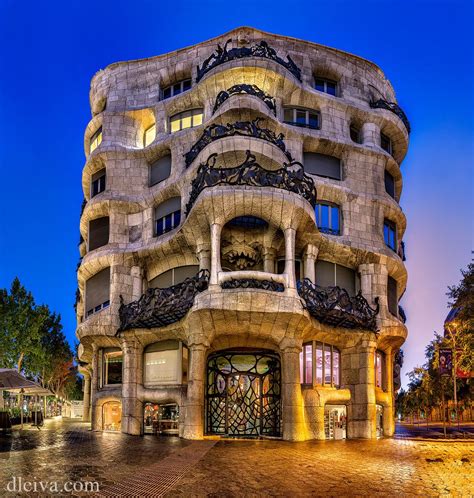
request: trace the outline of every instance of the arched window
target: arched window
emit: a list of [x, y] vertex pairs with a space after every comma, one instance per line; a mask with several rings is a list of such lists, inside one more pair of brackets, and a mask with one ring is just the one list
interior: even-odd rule
[[185, 111], [174, 115], [170, 118], [169, 122], [170, 126], [169, 128], [171, 133], [173, 133], [181, 130], [198, 126], [202, 124], [203, 120], [203, 109], [192, 109], [194, 110]]
[[178, 82], [172, 85], [166, 87], [162, 89], [161, 94], [161, 99], [164, 100], [170, 98], [190, 89], [192, 85], [191, 79], [186, 79]]
[[340, 387], [340, 380], [341, 366], [340, 353], [338, 349], [331, 345], [313, 341], [303, 345], [303, 349], [300, 353], [300, 375], [301, 383], [307, 385], [320, 385], [336, 387]]
[[314, 87], [318, 91], [326, 93], [333, 96], [337, 96], [338, 90], [338, 85], [336, 81], [321, 77], [315, 76], [315, 80]]
[[155, 208], [155, 236], [159, 236], [170, 231], [179, 226], [181, 219], [181, 197], [173, 197], [163, 202]]
[[315, 211], [316, 220], [317, 226], [320, 232], [329, 234], [334, 235], [340, 235], [341, 231], [340, 214], [340, 209], [338, 205], [332, 203], [326, 202], [320, 202], [316, 204]]
[[194, 277], [199, 271], [199, 265], [186, 265], [184, 266], [176, 267], [166, 271], [160, 274], [149, 281], [149, 288], [167, 288], [178, 284], [182, 282], [187, 278]]
[[303, 155], [304, 169], [307, 173], [332, 179], [341, 180], [342, 176], [340, 159], [336, 157], [318, 153], [310, 152], [305, 152]]

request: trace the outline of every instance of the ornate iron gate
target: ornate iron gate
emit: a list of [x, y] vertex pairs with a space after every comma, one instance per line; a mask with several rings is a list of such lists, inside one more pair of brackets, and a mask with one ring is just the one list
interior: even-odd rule
[[281, 373], [279, 356], [273, 353], [260, 351], [224, 351], [213, 355], [208, 359], [207, 378], [206, 428], [208, 434], [216, 434], [232, 436], [280, 436], [280, 427], [281, 407], [280, 384]]

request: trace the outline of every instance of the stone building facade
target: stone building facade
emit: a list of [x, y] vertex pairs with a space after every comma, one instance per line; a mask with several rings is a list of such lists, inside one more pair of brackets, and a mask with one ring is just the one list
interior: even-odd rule
[[393, 88], [377, 66], [359, 57], [328, 47], [243, 27], [197, 45], [147, 59], [112, 64], [93, 77], [90, 95], [92, 118], [85, 132], [86, 161], [82, 177], [85, 201], [80, 223], [81, 237], [77, 308], [79, 353], [84, 382], [84, 416], [95, 430], [120, 430], [127, 434], [168, 433], [195, 440], [210, 435], [259, 437], [270, 436], [291, 440], [338, 438], [373, 438], [394, 433], [393, 360], [408, 333], [397, 306], [407, 281], [401, 242], [407, 221], [399, 204], [402, 186], [400, 166], [408, 147], [409, 122], [396, 102]]

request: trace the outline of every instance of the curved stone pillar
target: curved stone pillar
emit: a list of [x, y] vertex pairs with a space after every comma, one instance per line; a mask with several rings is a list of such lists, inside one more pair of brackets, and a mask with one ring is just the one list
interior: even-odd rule
[[284, 339], [280, 346], [281, 350], [282, 368], [282, 400], [283, 422], [282, 431], [284, 440], [297, 441], [301, 441], [307, 439], [304, 413], [304, 404], [301, 390], [299, 360], [299, 356], [301, 349], [301, 341]]
[[143, 353], [143, 347], [137, 341], [133, 340], [124, 339], [122, 343], [123, 357], [122, 394], [122, 414], [121, 431], [126, 434], [137, 435], [141, 435], [141, 430], [143, 418], [143, 404], [138, 397], [137, 390], [137, 385], [142, 383], [142, 365], [141, 357]]
[[362, 132], [362, 144], [370, 146], [380, 146], [380, 130], [379, 126], [374, 123], [365, 122], [362, 127], [361, 134]]
[[218, 275], [221, 270], [221, 256], [220, 249], [221, 239], [222, 225], [217, 223], [213, 223], [210, 228], [211, 236], [211, 264], [210, 281], [210, 285], [218, 285]]
[[97, 406], [98, 402], [97, 397], [97, 392], [99, 380], [99, 350], [97, 345], [93, 344], [92, 365], [92, 373], [90, 389], [91, 407], [90, 414], [91, 426], [91, 430], [100, 430], [103, 428], [98, 426], [98, 421]]
[[304, 268], [303, 270], [304, 274], [304, 278], [307, 278], [311, 280], [311, 282], [315, 283], [315, 265], [317, 258], [319, 250], [316, 246], [312, 244], [308, 244], [305, 249], [303, 256], [303, 260]]
[[295, 244], [296, 230], [293, 228], [287, 228], [284, 230], [285, 246], [285, 273], [287, 276], [288, 284], [288, 288], [292, 289], [296, 289], [295, 266]]
[[89, 373], [83, 372], [84, 379], [83, 402], [83, 413], [82, 420], [85, 422], [90, 422], [91, 394], [91, 376]]
[[204, 434], [204, 401], [205, 379], [205, 366], [207, 345], [200, 343], [198, 344], [189, 344], [189, 367], [187, 393], [185, 409], [185, 417], [183, 431], [183, 437], [186, 439], [202, 439]]

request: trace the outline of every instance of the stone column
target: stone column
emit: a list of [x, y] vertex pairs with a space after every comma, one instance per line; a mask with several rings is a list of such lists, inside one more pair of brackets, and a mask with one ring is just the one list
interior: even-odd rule
[[306, 439], [306, 430], [304, 414], [304, 406], [300, 381], [299, 356], [303, 343], [299, 340], [285, 338], [280, 345], [282, 364], [282, 384], [281, 389], [282, 393], [283, 433], [283, 439], [293, 441], [301, 441]]
[[384, 389], [388, 395], [388, 404], [384, 407], [383, 416], [383, 430], [385, 436], [391, 436], [394, 434], [395, 426], [394, 400], [393, 377], [393, 369], [395, 352], [394, 354], [391, 347], [385, 353], [385, 384]]
[[348, 423], [348, 438], [376, 438], [376, 410], [375, 387], [375, 379], [374, 356], [376, 348], [375, 341], [367, 340], [363, 340], [361, 345], [352, 351], [349, 358], [345, 357], [345, 361], [350, 361], [350, 368], [351, 372], [345, 372], [346, 376], [352, 378], [352, 383], [348, 386], [351, 391], [351, 402], [349, 406]]
[[221, 270], [221, 256], [220, 249], [221, 239], [222, 225], [217, 223], [213, 223], [210, 228], [211, 236], [211, 266], [210, 285], [218, 285], [218, 274]]
[[193, 343], [188, 344], [190, 357], [189, 361], [188, 384], [187, 388], [186, 405], [183, 438], [188, 439], [202, 439], [204, 434], [204, 401], [205, 379], [205, 370], [206, 352], [209, 345], [202, 343]]
[[141, 431], [143, 415], [143, 406], [137, 395], [137, 385], [142, 383], [141, 366], [142, 362], [141, 357], [143, 353], [143, 347], [139, 342], [133, 339], [126, 339], [122, 340], [123, 360], [122, 391], [122, 414], [121, 431], [127, 434], [140, 435]]
[[93, 344], [92, 367], [92, 372], [90, 388], [91, 407], [90, 411], [91, 413], [90, 417], [92, 430], [101, 430], [102, 428], [98, 426], [97, 420], [98, 416], [97, 411], [97, 392], [99, 384], [99, 349], [97, 345]]
[[143, 272], [141, 266], [131, 266], [132, 289], [132, 294], [131, 301], [139, 300], [143, 293]]
[[82, 420], [85, 422], [89, 422], [90, 420], [91, 393], [91, 376], [88, 372], [83, 372], [84, 379], [83, 402], [83, 413]]
[[276, 269], [275, 268], [275, 256], [276, 252], [275, 249], [270, 247], [271, 248], [264, 248], [263, 259], [263, 271], [271, 273], [275, 273]]
[[199, 270], [206, 270], [210, 271], [211, 269], [211, 252], [210, 248], [208, 244], [199, 244], [197, 248], [197, 255], [199, 262]]
[[308, 244], [305, 249], [303, 257], [304, 269], [304, 278], [308, 278], [315, 284], [315, 265], [317, 258], [319, 250], [316, 246], [312, 244]]
[[296, 230], [293, 228], [287, 228], [284, 230], [285, 244], [285, 273], [287, 274], [288, 284], [288, 288], [292, 289], [296, 289], [295, 266], [295, 242]]
[[361, 135], [362, 133], [362, 144], [370, 146], [380, 146], [380, 127], [373, 123], [367, 122], [362, 125]]
[[361, 279], [361, 290], [362, 294], [371, 306], [375, 306], [375, 297], [379, 298], [380, 311], [378, 321], [388, 315], [387, 283], [388, 275], [388, 271], [385, 265], [371, 263], [369, 264], [363, 264], [359, 265], [358, 269]]

